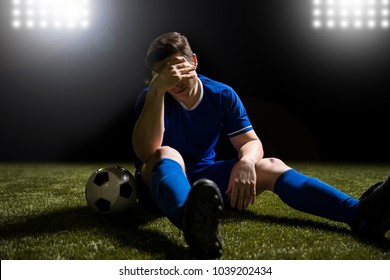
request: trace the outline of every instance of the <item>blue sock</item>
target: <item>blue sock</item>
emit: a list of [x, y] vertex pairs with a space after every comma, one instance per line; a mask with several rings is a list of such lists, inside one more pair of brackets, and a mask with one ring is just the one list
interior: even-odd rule
[[183, 207], [189, 193], [191, 187], [179, 163], [173, 160], [165, 158], [156, 163], [152, 171], [151, 184], [151, 190], [152, 196], [164, 215], [166, 215], [171, 222], [179, 228], [182, 228]]
[[359, 200], [353, 198], [331, 186], [317, 179], [306, 176], [292, 169], [287, 171], [280, 176], [275, 184], [274, 191], [287, 205], [301, 211], [337, 221], [348, 223], [350, 224], [356, 220], [358, 216], [358, 210]]

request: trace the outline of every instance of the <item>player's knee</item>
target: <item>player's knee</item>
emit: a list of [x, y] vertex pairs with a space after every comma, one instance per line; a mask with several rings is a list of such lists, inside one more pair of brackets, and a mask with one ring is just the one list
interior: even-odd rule
[[164, 146], [157, 148], [153, 154], [143, 165], [142, 171], [141, 172], [142, 178], [147, 185], [150, 185], [151, 176], [154, 166], [159, 162], [164, 159], [169, 159], [173, 160], [177, 162], [182, 166], [183, 172], [185, 172], [185, 165], [184, 161], [182, 157], [178, 151], [168, 146]]
[[173, 160], [177, 162], [182, 166], [183, 170], [185, 170], [185, 165], [184, 160], [179, 152], [175, 149], [168, 146], [163, 146], [156, 149], [156, 150], [152, 157], [152, 158], [149, 163], [149, 164], [153, 165], [163, 159], [169, 159]]
[[176, 150], [168, 146], [162, 146], [155, 150], [155, 152], [153, 156], [155, 161], [158, 161], [165, 158], [170, 158], [172, 159], [181, 158], [181, 157], [180, 153]]
[[266, 190], [274, 191], [274, 185], [278, 177], [286, 171], [290, 169], [282, 160], [275, 158], [264, 158], [256, 164], [257, 182], [257, 193], [259, 194]]
[[272, 172], [279, 172], [277, 171], [283, 172], [289, 168], [283, 161], [277, 158], [264, 158], [258, 162], [256, 167], [257, 167], [258, 170]]

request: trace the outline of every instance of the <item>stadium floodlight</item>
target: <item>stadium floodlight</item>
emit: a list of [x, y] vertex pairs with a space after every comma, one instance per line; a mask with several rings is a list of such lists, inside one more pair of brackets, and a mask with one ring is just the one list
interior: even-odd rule
[[312, 0], [312, 27], [315, 29], [333, 29], [345, 30], [349, 29], [360, 30], [389, 29], [389, 0]]
[[77, 29], [87, 29], [90, 25], [90, 0], [11, 0], [11, 15], [12, 19], [11, 24], [13, 28], [18, 29], [66, 29], [70, 30]]

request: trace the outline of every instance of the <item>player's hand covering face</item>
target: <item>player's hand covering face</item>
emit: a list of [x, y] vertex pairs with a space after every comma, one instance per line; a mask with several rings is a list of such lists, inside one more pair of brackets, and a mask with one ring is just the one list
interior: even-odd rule
[[151, 83], [152, 83], [158, 88], [165, 92], [168, 92], [177, 98], [187, 95], [191, 92], [196, 83], [197, 76], [196, 71], [196, 58], [194, 63], [190, 63], [186, 58], [182, 56], [178, 56], [174, 55], [160, 62], [158, 62], [154, 65], [152, 74], [153, 76]]

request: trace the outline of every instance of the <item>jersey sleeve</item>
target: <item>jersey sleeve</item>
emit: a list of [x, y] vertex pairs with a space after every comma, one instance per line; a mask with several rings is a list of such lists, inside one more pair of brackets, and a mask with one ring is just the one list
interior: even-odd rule
[[245, 108], [237, 93], [231, 88], [224, 91], [222, 95], [222, 100], [224, 111], [225, 116], [223, 125], [228, 137], [233, 137], [246, 132], [253, 130], [253, 128], [248, 116]]

